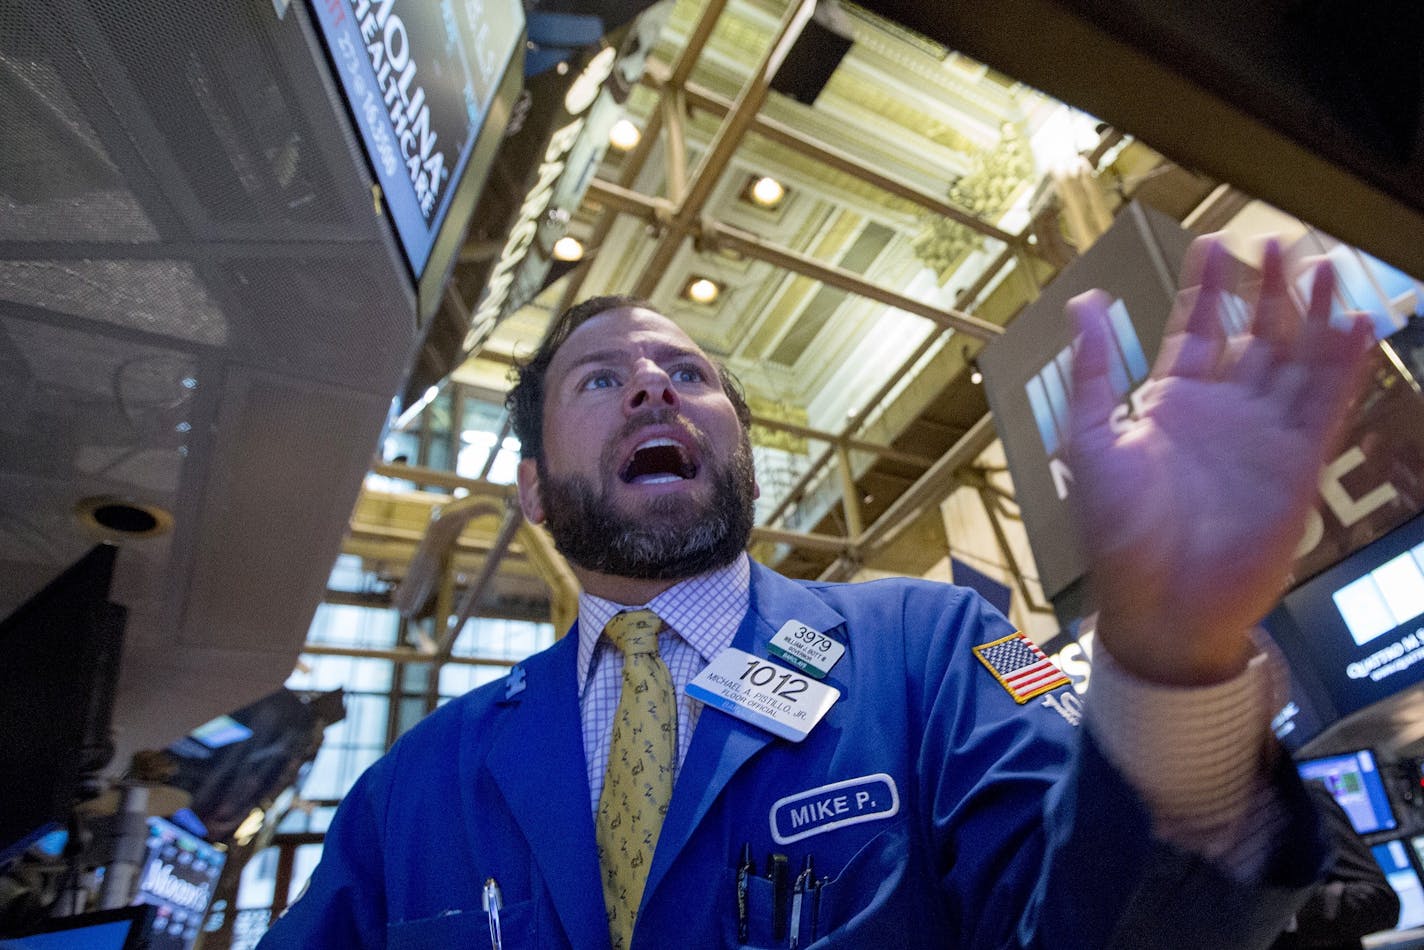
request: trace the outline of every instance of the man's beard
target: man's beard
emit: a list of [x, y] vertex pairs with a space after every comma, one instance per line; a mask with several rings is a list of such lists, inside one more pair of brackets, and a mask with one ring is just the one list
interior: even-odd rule
[[715, 463], [704, 453], [703, 466], [714, 490], [705, 504], [681, 495], [663, 495], [651, 499], [637, 512], [620, 514], [607, 489], [599, 490], [586, 476], [552, 476], [540, 460], [540, 490], [548, 528], [559, 551], [573, 563], [588, 570], [619, 577], [663, 580], [689, 578], [729, 564], [746, 548], [754, 519], [754, 471], [749, 442], [745, 437], [726, 463]]

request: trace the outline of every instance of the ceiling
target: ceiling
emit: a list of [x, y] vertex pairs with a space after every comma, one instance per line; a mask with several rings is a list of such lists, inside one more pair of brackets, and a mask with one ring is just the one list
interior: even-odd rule
[[[503, 390], [511, 362], [536, 347], [553, 314], [587, 295], [630, 292], [647, 297], [736, 373], [746, 387], [758, 424], [754, 434], [762, 493], [756, 554], [792, 576], [848, 577], [862, 568], [921, 574], [948, 552], [936, 503], [948, 489], [953, 468], [969, 462], [992, 438], [983, 391], [969, 380], [969, 360], [1106, 221], [1129, 194], [1183, 216], [1213, 192], [1215, 182], [1180, 169], [1092, 118], [860, 7], [735, 0], [707, 5], [686, 0], [649, 13], [667, 17], [641, 80], [624, 103], [625, 116], [643, 135], [632, 150], [608, 149], [566, 231], [591, 251], [586, 262], [507, 318], [453, 378], [496, 395]], [[818, 88], [793, 68], [808, 46], [824, 49], [829, 35], [845, 37], [850, 47]], [[1062, 216], [1065, 174], [1073, 182], [1066, 199], [1079, 209], [1090, 199], [1099, 221], [1076, 232]], [[787, 191], [776, 208], [761, 207], [748, 196], [751, 182], [773, 176]], [[683, 290], [699, 277], [721, 285], [715, 303], [694, 303]], [[1085, 200], [1080, 179], [1090, 160], [1102, 170]], [[936, 464], [957, 447], [953, 465]]]
[[[387, 491], [358, 494], [385, 419], [419, 346], [414, 297], [389, 231], [373, 207], [370, 171], [350, 131], [300, 6], [243, 0], [191, 8], [149, 0], [57, 0], [0, 6], [0, 409], [0, 616], [104, 537], [122, 543], [112, 596], [131, 612], [116, 720], [121, 753], [159, 744], [268, 692], [287, 676], [342, 541], [396, 578], [442, 560], [422, 541], [436, 509], [470, 489], [469, 524], [447, 522], [464, 591], [445, 590], [447, 606], [488, 584], [537, 614], [540, 594], [568, 582], [538, 534], [521, 531], [498, 488], [431, 472], [425, 480], [448, 492], [416, 505]], [[895, 24], [914, 21], [929, 34], [952, 20], [986, 57], [1025, 77], [1076, 53], [1044, 46], [1033, 19], [1005, 26], [998, 18], [1033, 4], [912, 4], [889, 18], [849, 5], [822, 8], [757, 0], [679, 1], [649, 9], [664, 22], [642, 78], [623, 105], [643, 144], [604, 155], [567, 229], [593, 250], [587, 262], [509, 317], [454, 378], [498, 400], [512, 359], [536, 346], [551, 315], [576, 298], [604, 292], [644, 293], [736, 371], [752, 396], [763, 497], [756, 553], [794, 576], [849, 577], [863, 568], [920, 573], [945, 553], [938, 501], [994, 434], [967, 362], [1130, 196], [1205, 227], [1237, 205], [1239, 195], [976, 61]], [[1151, 86], [1123, 66], [1044, 74], [1123, 128], [1155, 127], [1135, 106]], [[791, 98], [786, 80], [807, 78], [795, 37], [830, 32], [852, 41], [817, 95]], [[1243, 180], [1272, 154], [1267, 141], [1233, 177], [1229, 149], [1210, 150], [1208, 112], [1181, 115], [1200, 140], [1169, 150], [1224, 180]], [[120, 535], [86, 517], [100, 498], [160, 511], [158, 530]], [[788, 188], [783, 205], [768, 211], [741, 198], [752, 175], [773, 175]], [[1394, 210], [1408, 238], [1417, 206], [1397, 189], [1364, 208]], [[723, 284], [717, 304], [692, 304], [679, 294], [694, 275]], [[959, 21], [977, 15], [1033, 53], [1028, 59]], [[452, 310], [466, 318], [479, 297], [458, 273]], [[1081, 4], [1063, 2], [1034, 13], [1082, 22]], [[1409, 266], [1389, 245], [1378, 256]]]

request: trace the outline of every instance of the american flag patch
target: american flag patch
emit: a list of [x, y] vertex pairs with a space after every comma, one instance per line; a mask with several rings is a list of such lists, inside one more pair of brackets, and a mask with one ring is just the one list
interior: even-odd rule
[[1008, 636], [973, 648], [973, 652], [1018, 704], [1023, 704], [1043, 693], [1069, 683], [1069, 678], [1030, 640], [1019, 631]]

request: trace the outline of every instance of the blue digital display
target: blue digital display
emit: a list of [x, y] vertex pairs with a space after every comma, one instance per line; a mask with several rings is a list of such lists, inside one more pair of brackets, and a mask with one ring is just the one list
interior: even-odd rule
[[1424, 887], [1402, 840], [1396, 840], [1374, 845], [1370, 850], [1400, 900], [1400, 916], [1395, 928], [1402, 929], [1416, 927], [1424, 923]]
[[1352, 753], [1302, 761], [1296, 765], [1300, 774], [1305, 781], [1319, 781], [1326, 787], [1348, 816], [1355, 831], [1362, 835], [1393, 829], [1398, 825], [1391, 809], [1385, 785], [1380, 776], [1373, 753], [1367, 749]]
[[154, 909], [146, 907], [121, 908], [47, 920], [29, 933], [0, 937], [0, 950], [153, 950], [149, 938]]

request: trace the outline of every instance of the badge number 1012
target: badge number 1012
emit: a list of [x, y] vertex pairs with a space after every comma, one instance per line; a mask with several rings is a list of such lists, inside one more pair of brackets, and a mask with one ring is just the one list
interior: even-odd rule
[[839, 689], [807, 678], [799, 673], [735, 648], [729, 648], [717, 656], [685, 689], [690, 697], [791, 741], [798, 742], [804, 739], [840, 696]]

